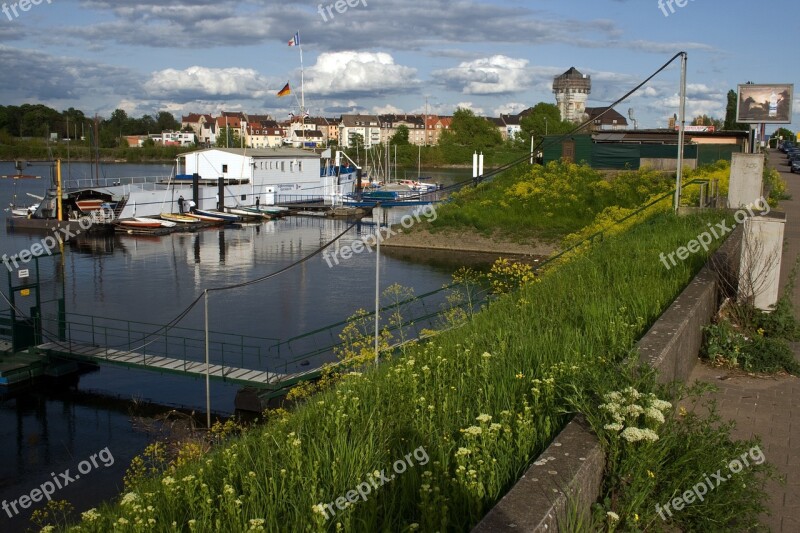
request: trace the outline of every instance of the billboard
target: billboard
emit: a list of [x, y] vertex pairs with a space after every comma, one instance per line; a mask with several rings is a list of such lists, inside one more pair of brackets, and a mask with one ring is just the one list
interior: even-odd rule
[[792, 110], [793, 84], [739, 84], [738, 90], [737, 123], [784, 123], [788, 124], [792, 122]]

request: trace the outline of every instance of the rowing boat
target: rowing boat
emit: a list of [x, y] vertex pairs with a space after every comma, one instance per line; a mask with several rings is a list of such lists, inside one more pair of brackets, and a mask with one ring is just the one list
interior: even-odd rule
[[161, 219], [172, 222], [179, 223], [194, 224], [200, 222], [200, 220], [187, 214], [167, 213], [161, 213], [160, 215]]
[[232, 214], [225, 213], [218, 211], [208, 210], [196, 209], [194, 214], [208, 217], [212, 217], [217, 219], [229, 222], [235, 222], [240, 220], [240, 216]]

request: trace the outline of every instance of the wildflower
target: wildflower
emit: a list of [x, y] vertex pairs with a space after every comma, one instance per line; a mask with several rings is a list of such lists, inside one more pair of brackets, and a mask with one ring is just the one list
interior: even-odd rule
[[257, 519], [250, 519], [249, 522], [250, 530], [255, 531], [259, 531], [264, 529], [265, 519], [259, 518]]
[[129, 492], [131, 493], [126, 493], [121, 500], [121, 505], [125, 506], [135, 502], [138, 500], [138, 495], [134, 492]]
[[482, 423], [487, 423], [491, 421], [493, 417], [487, 414], [481, 414], [475, 419], [478, 421]]
[[97, 512], [96, 508], [91, 508], [81, 514], [82, 519], [87, 522], [92, 522], [100, 518], [100, 514]]
[[758, 335], [763, 337], [764, 335], [764, 329], [762, 328], [758, 328], [757, 331]]
[[190, 519], [188, 522], [190, 529], [193, 529], [196, 523], [196, 520], [194, 519]]
[[525, 375], [523, 374], [525, 373], [519, 372], [515, 375], [516, 379], [524, 379]]
[[166, 486], [169, 486], [175, 483], [175, 479], [174, 478], [170, 476], [166, 476], [166, 477], [162, 479], [162, 484]]
[[682, 417], [685, 417], [688, 413], [685, 407], [680, 407], [679, 411], [679, 415]]
[[492, 423], [489, 428], [490, 431], [500, 431], [500, 430], [502, 427], [502, 425], [498, 423]]
[[249, 477], [253, 478], [257, 477], [256, 476], [255, 472], [251, 471], [249, 471], [248, 474]]
[[471, 450], [469, 448], [461, 447], [456, 451], [456, 456], [466, 456], [471, 454]]
[[665, 412], [669, 411], [672, 407], [671, 403], [660, 399], [656, 399], [651, 402], [651, 406], [660, 411]]
[[313, 506], [312, 509], [313, 512], [321, 515], [326, 517], [327, 519], [327, 515], [324, 507], [321, 503]]
[[645, 417], [658, 423], [663, 424], [665, 420], [663, 413], [659, 410], [653, 407], [648, 407], [645, 411]]
[[624, 427], [622, 424], [618, 423], [614, 423], [610, 424], [606, 424], [604, 427], [605, 430], [617, 432], [621, 431]]
[[608, 510], [607, 515], [609, 519], [612, 523], [615, 523], [619, 521], [619, 515], [613, 511], [609, 511]]
[[647, 471], [648, 477], [653, 478], [655, 478], [655, 474], [652, 471], [648, 470]]
[[634, 513], [634, 521], [637, 522], [639, 521], [639, 515], [636, 513]]
[[226, 494], [234, 494], [235, 492], [232, 486], [225, 484], [223, 492]]
[[484, 352], [481, 357], [487, 360], [491, 358], [492, 356], [493, 355], [488, 352]]
[[460, 431], [470, 436], [476, 437], [480, 435], [482, 432], [482, 428], [481, 428], [477, 426], [471, 426], [469, 427]]
[[117, 521], [117, 523], [121, 525], [125, 525], [129, 523], [129, 521], [123, 517], [120, 517]]
[[651, 430], [632, 427], [627, 427], [621, 434], [624, 439], [629, 442], [637, 442], [642, 441], [655, 442], [659, 438], [657, 434]]

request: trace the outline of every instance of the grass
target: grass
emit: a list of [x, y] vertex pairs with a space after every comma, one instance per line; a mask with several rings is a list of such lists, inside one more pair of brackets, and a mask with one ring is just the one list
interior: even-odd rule
[[[311, 397], [292, 412], [272, 412], [269, 421], [208, 452], [188, 454], [156, 477], [134, 476], [121, 500], [84, 515], [79, 531], [137, 531], [149, 527], [186, 531], [340, 531], [461, 531], [470, 529], [505, 492], [569, 419], [570, 404], [562, 393], [566, 386], [611, 371], [706, 261], [701, 253], [667, 271], [657, 257], [696, 237], [719, 213], [681, 218], [660, 211], [632, 229], [562, 263], [516, 293], [498, 299], [464, 326], [440, 335], [425, 345], [409, 346], [373, 369], [347, 375], [331, 389]], [[410, 458], [413, 466], [341, 511], [333, 504], [326, 519], [325, 505], [345, 497], [381, 469], [391, 473], [397, 461]]]
[[475, 230], [487, 236], [498, 235], [515, 240], [526, 240], [531, 238], [553, 240], [577, 231], [591, 223], [607, 207], [631, 208], [641, 205], [650, 196], [668, 191], [672, 183], [668, 174], [649, 170], [628, 171], [620, 172], [610, 178], [603, 174], [586, 166], [553, 161], [546, 166], [520, 167], [505, 172], [475, 188], [466, 188], [451, 197], [451, 201], [439, 208], [437, 221], [430, 230], [451, 229], [459, 230], [466, 229]]

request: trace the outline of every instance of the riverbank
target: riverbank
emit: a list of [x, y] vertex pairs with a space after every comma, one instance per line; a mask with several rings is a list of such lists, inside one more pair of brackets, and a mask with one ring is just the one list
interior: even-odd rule
[[444, 230], [433, 233], [426, 229], [416, 229], [410, 232], [404, 232], [400, 230], [381, 244], [385, 246], [397, 248], [426, 249], [445, 251], [479, 253], [504, 254], [520, 256], [531, 256], [537, 258], [546, 258], [559, 249], [555, 243], [533, 240], [525, 242], [514, 242], [496, 235], [488, 237], [475, 232], [464, 230]]

